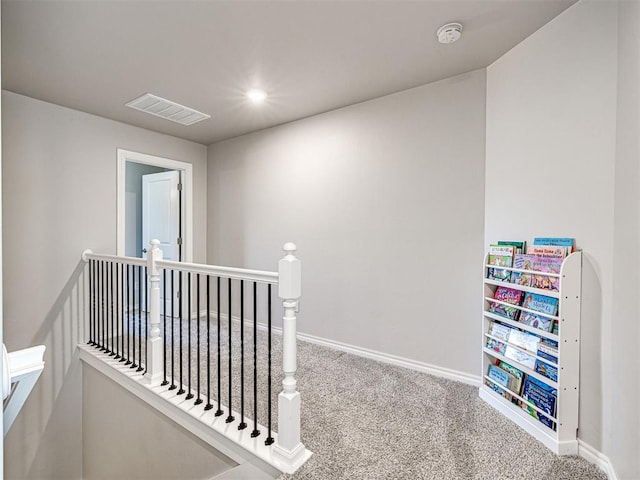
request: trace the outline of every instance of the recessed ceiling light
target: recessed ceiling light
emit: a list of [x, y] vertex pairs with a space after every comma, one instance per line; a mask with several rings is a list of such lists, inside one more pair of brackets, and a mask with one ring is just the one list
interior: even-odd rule
[[455, 22], [444, 25], [438, 29], [437, 33], [437, 37], [439, 42], [444, 44], [448, 44], [456, 42], [461, 36], [463, 26], [459, 23]]
[[260, 102], [266, 99], [267, 95], [263, 90], [256, 89], [252, 89], [246, 93], [247, 97], [254, 102]]

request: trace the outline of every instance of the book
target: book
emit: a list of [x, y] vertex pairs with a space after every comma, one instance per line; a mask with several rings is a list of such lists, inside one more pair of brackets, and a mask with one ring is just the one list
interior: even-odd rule
[[492, 338], [487, 338], [487, 342], [486, 347], [491, 350], [496, 352], [502, 355], [504, 355], [506, 347], [507, 346], [503, 343], [499, 341]]
[[488, 373], [488, 377], [493, 380], [497, 383], [508, 389], [509, 389], [512, 383], [513, 383], [512, 376], [508, 373], [495, 365], [489, 365]]
[[[513, 258], [515, 250], [515, 247], [510, 245], [504, 245], [492, 244], [489, 249], [488, 260], [488, 264], [497, 267], [511, 267], [513, 263]], [[504, 268], [489, 268], [488, 271], [487, 278], [508, 282], [510, 278], [511, 271]]]
[[[540, 274], [533, 274], [530, 279], [530, 283], [527, 285], [537, 288], [545, 290], [555, 291], [559, 291], [560, 281], [559, 277], [554, 277], [546, 275]], [[517, 272], [513, 272], [514, 274]]]
[[511, 283], [522, 286], [532, 286], [533, 280], [533, 274], [529, 273], [521, 272], [517, 272], [513, 271], [511, 274]]
[[558, 246], [541, 246], [531, 245], [527, 247], [527, 254], [536, 255], [543, 257], [553, 257], [563, 259], [566, 257], [566, 247]]
[[539, 272], [552, 273], [559, 274], [561, 270], [562, 265], [562, 261], [559, 257], [551, 256], [546, 256], [530, 255], [533, 257], [532, 264], [532, 270]]
[[513, 264], [513, 259], [515, 251], [515, 247], [510, 245], [506, 245], [492, 244], [489, 249], [489, 253], [488, 260], [489, 265], [494, 265], [500, 267], [511, 267]]
[[510, 331], [513, 330], [509, 326], [496, 322], [492, 322], [489, 331], [490, 335], [508, 342]]
[[571, 253], [575, 251], [574, 242], [574, 238], [562, 237], [535, 237], [534, 240], [533, 245], [559, 246], [567, 248], [567, 253]]
[[541, 340], [539, 337], [530, 333], [521, 331], [517, 329], [513, 328], [510, 332], [509, 338], [508, 342], [529, 352], [536, 354], [538, 350], [538, 345]]
[[522, 311], [519, 317], [519, 322], [532, 327], [537, 328], [546, 332], [550, 331], [553, 323], [551, 319], [534, 313]]
[[527, 254], [521, 253], [523, 254], [516, 254], [514, 257], [513, 268], [524, 270], [534, 270], [534, 265], [535, 261], [542, 258], [532, 254]]
[[519, 395], [520, 395], [522, 387], [524, 377], [524, 373], [520, 370], [506, 362], [500, 360], [498, 364], [499, 367], [512, 375], [514, 379], [514, 382], [510, 390]]
[[528, 375], [523, 388], [522, 397], [528, 402], [521, 405], [534, 417], [549, 427], [555, 429], [555, 422], [545, 416], [540, 414], [535, 410], [529, 407], [529, 404], [534, 406], [551, 416], [555, 416], [556, 410], [557, 391], [548, 385]]
[[552, 380], [557, 382], [558, 378], [558, 370], [556, 366], [550, 364], [538, 359], [536, 360], [535, 371], [540, 374]]
[[548, 360], [557, 364], [558, 360], [558, 343], [550, 339], [545, 339], [541, 340], [537, 346], [537, 355], [542, 358]]
[[511, 395], [506, 392], [506, 390], [505, 390], [498, 385], [486, 379], [485, 378], [484, 383], [484, 384], [500, 395], [503, 396], [509, 400], [513, 401]]
[[525, 293], [522, 305], [523, 307], [540, 313], [546, 315], [555, 316], [558, 311], [558, 299], [556, 298], [550, 297], [543, 295], [531, 293]]
[[535, 363], [536, 359], [535, 356], [526, 353], [512, 346], [507, 345], [505, 350], [504, 357], [511, 359], [533, 370], [535, 367]]
[[498, 241], [497, 245], [514, 246], [515, 248], [515, 252], [516, 254], [520, 253], [524, 253], [526, 250], [526, 241]]
[[[523, 297], [524, 292], [514, 289], [502, 286], [499, 286], [494, 293], [493, 299], [513, 305], [518, 305]], [[495, 302], [491, 302], [489, 306], [489, 312], [514, 320], [516, 320], [519, 311], [517, 308]]]

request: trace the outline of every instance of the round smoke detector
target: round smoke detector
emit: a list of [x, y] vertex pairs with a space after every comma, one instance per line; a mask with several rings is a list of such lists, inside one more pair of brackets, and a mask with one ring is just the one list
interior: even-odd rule
[[453, 43], [461, 37], [462, 27], [461, 23], [449, 23], [439, 28], [437, 32], [438, 41], [443, 44], [448, 44]]

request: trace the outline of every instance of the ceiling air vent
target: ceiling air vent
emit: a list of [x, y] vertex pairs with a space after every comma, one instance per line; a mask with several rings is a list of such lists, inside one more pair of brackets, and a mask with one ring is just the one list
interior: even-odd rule
[[126, 106], [152, 115], [156, 116], [184, 125], [190, 125], [209, 118], [211, 116], [190, 108], [148, 93], [127, 103]]

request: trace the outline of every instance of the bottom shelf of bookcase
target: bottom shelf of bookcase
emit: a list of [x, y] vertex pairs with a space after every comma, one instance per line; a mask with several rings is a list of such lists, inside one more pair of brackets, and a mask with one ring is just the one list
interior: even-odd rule
[[545, 445], [545, 446], [558, 455], [578, 455], [578, 443], [577, 439], [566, 441], [558, 441], [558, 435], [518, 406], [512, 403], [485, 385], [480, 385], [479, 397], [515, 423]]

